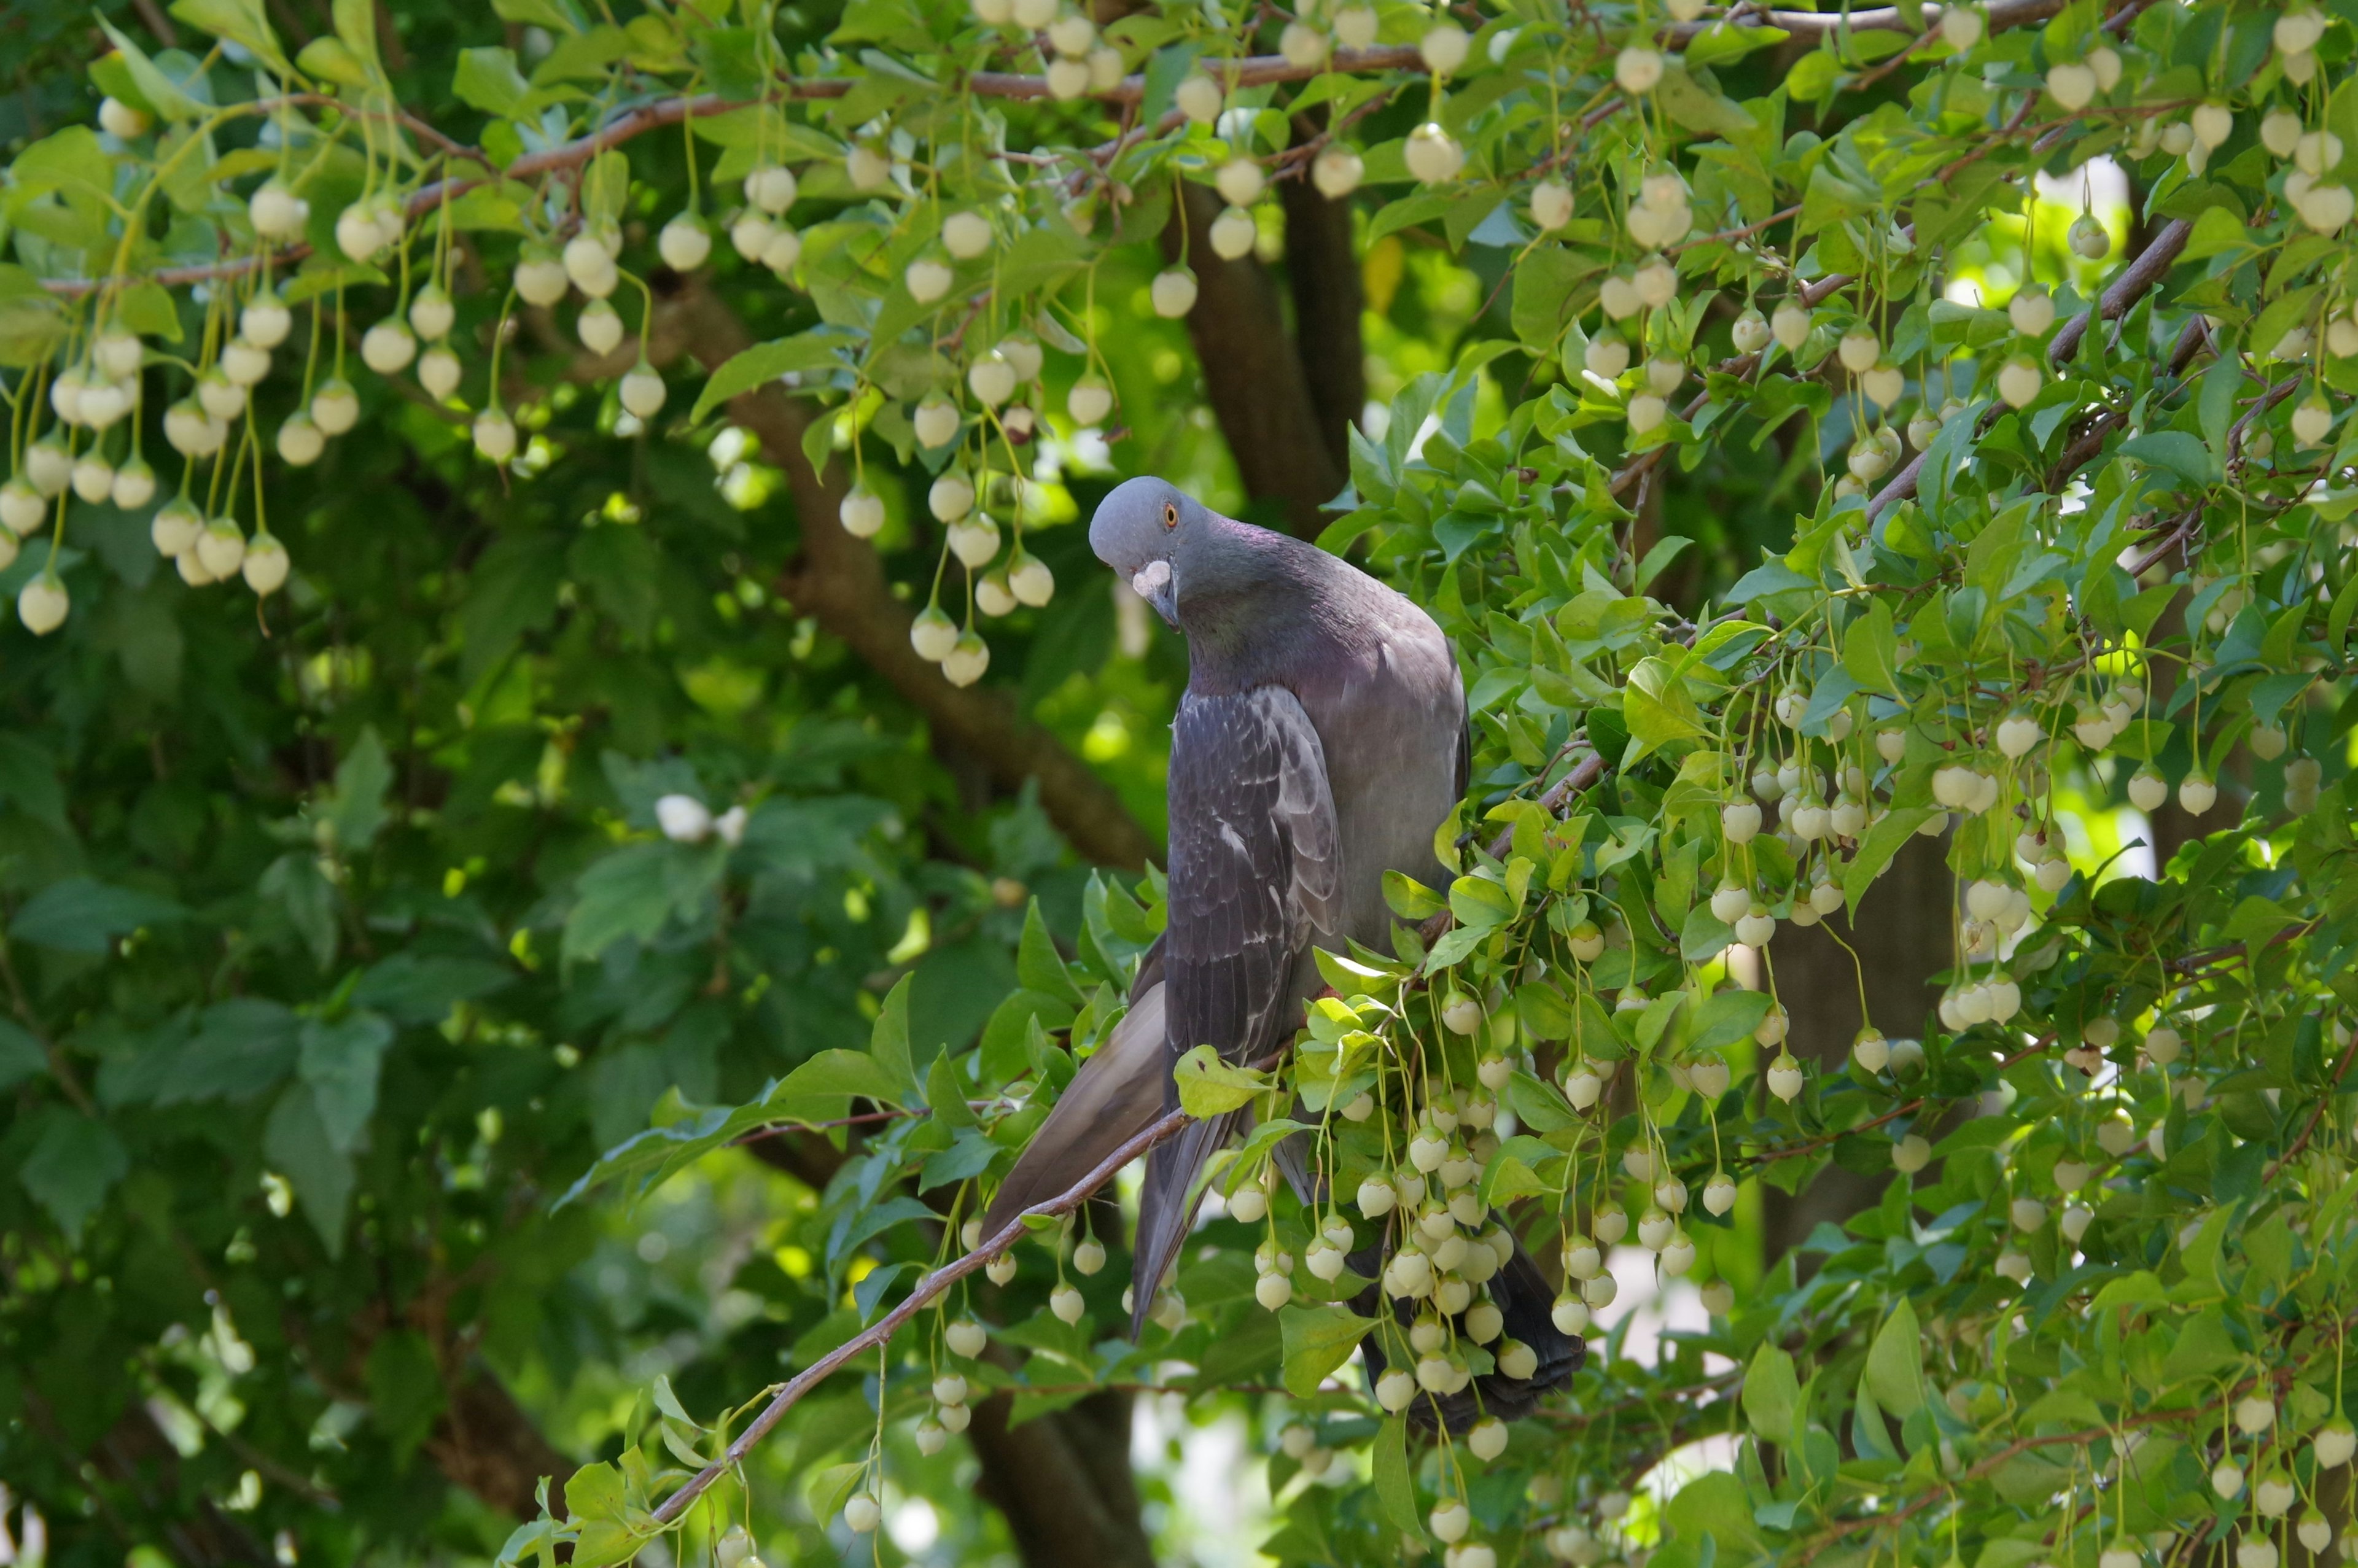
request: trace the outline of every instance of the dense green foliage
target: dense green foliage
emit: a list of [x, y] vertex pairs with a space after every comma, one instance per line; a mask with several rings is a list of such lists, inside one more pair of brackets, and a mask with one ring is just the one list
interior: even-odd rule
[[[40, 1509], [56, 1559], [460, 1556], [703, 1552], [776, 1562], [1037, 1550], [971, 1491], [985, 1426], [1055, 1420], [1104, 1389], [1176, 1392], [1195, 1422], [1252, 1420], [1282, 1563], [1503, 1560], [2156, 1564], [2234, 1549], [2243, 1568], [2326, 1549], [2344, 1497], [2353, 850], [2347, 767], [2357, 332], [2348, 248], [2358, 8], [1999, 0], [1917, 16], [1512, 4], [1077, 12], [1033, 0], [608, 12], [552, 0], [316, 10], [308, 40], [258, 0], [110, 15], [83, 81], [60, 70], [81, 23], [27, 7], [23, 129], [1, 199], [0, 357], [12, 406], [2, 801], [0, 1475]], [[1075, 522], [1117, 472], [1158, 471], [1278, 523], [1213, 354], [1242, 272], [1313, 265], [1278, 178], [1348, 206], [1373, 395], [1324, 536], [1425, 603], [1457, 641], [1476, 714], [1475, 795], [1441, 833], [1451, 886], [1393, 880], [1395, 952], [1337, 955], [1292, 1058], [1264, 1074], [1191, 1058], [1183, 1102], [1266, 1113], [1141, 1345], [1120, 1338], [1119, 1237], [1101, 1204], [939, 1290], [977, 1204], [1120, 1011], [1160, 890], [1065, 848], [1146, 843], [1180, 650], [1104, 592]], [[1508, 1225], [1562, 1282], [1558, 1324], [1585, 1328], [1628, 1278], [1704, 1281], [1710, 1325], [1635, 1361], [1615, 1328], [1556, 1409], [1436, 1442], [1399, 1412], [1520, 1354], [1482, 1299]], [[1875, 918], [1877, 878], [1917, 834], [1942, 835], [1961, 891], [1939, 1006], [1836, 1042], [1791, 1037], [1812, 1000], [1778, 989], [1779, 931]], [[667, 1541], [655, 1513], [779, 1381], [917, 1292], [917, 1324], [809, 1395]], [[1833, 1165], [1889, 1178], [1866, 1211], [1764, 1259], [1757, 1205]], [[1367, 1389], [1345, 1253], [1376, 1235], [1415, 1322]], [[1329, 1186], [1315, 1212], [1269, 1176], [1270, 1148], [1303, 1130]], [[2149, 879], [2119, 874], [2117, 834], [2169, 816], [2183, 841]], [[876, 1530], [926, 1498], [936, 1535]]]

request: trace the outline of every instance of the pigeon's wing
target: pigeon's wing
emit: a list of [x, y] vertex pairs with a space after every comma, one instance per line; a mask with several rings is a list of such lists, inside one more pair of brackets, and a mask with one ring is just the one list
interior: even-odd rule
[[[1169, 777], [1170, 842], [1167, 925], [1163, 949], [1168, 1043], [1163, 1086], [1166, 1109], [1178, 1104], [1170, 1063], [1197, 1044], [1210, 1044], [1229, 1062], [1247, 1063], [1262, 1056], [1295, 1025], [1299, 1002], [1293, 977], [1314, 936], [1337, 930], [1342, 922], [1343, 854], [1321, 741], [1297, 697], [1281, 687], [1263, 687], [1228, 696], [1186, 695], [1175, 723]], [[1206, 1158], [1232, 1134], [1241, 1112], [1192, 1124], [1150, 1155], [1133, 1258], [1133, 1335], [1139, 1328], [1193, 1218], [1195, 1180]]]
[[1082, 1065], [993, 1197], [984, 1218], [983, 1234], [991, 1237], [1024, 1209], [1070, 1190], [1119, 1147], [1156, 1120], [1163, 1113], [1163, 1088], [1169, 1081], [1163, 985], [1158, 980], [1141, 993], [1104, 1043]]

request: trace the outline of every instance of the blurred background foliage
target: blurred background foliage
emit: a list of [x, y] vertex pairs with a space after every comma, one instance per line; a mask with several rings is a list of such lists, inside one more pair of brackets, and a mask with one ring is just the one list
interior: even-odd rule
[[[76, 612], [65, 636], [9, 639], [0, 664], [0, 1476], [13, 1496], [7, 1552], [61, 1563], [481, 1561], [533, 1510], [535, 1479], [622, 1448], [659, 1374], [699, 1413], [747, 1399], [831, 1336], [846, 1287], [925, 1239], [903, 1226], [852, 1259], [822, 1196], [844, 1162], [840, 1144], [806, 1134], [711, 1157], [635, 1206], [615, 1193], [554, 1206], [599, 1151], [689, 1106], [743, 1100], [820, 1048], [859, 1044], [904, 974], [918, 1053], [970, 1040], [1011, 986], [1028, 904], [1068, 953], [1080, 935], [1087, 867], [1030, 787], [959, 742], [953, 720], [1019, 713], [1107, 785], [1092, 845], [1159, 845], [1166, 736], [1184, 651], [1095, 568], [1081, 524], [1118, 474], [1162, 472], [1230, 514], [1282, 524], [1287, 498], [1247, 492], [1238, 457], [1262, 438], [1232, 412], [1225, 431], [1197, 348], [1225, 306], [1208, 296], [1191, 333], [1149, 308], [1143, 251], [1102, 267], [1093, 306], [1127, 427], [1045, 435], [1031, 544], [1063, 591], [993, 633], [992, 710], [926, 706], [788, 595], [817, 520], [756, 437], [724, 421], [636, 431], [550, 319], [530, 315], [510, 353], [547, 395], [522, 474], [475, 462], [448, 414], [362, 376], [363, 422], [308, 470], [271, 465], [265, 510], [299, 564], [289, 591], [269, 601], [188, 590], [147, 545], [145, 517], [81, 513], [63, 563]], [[1134, 1485], [1156, 1558], [1224, 1563], [1250, 1556], [1282, 1402], [1249, 1390], [1215, 1400], [1101, 1392], [1009, 1432], [1004, 1404], [936, 1457], [893, 1450], [883, 1561], [1050, 1560], [1086, 1469], [1103, 1498]], [[1356, 320], [1325, 381], [1359, 387], [1376, 434], [1395, 395], [1480, 337], [1511, 339], [1503, 250], [1449, 251], [1417, 229], [1364, 243], [1365, 213], [1339, 267], [1310, 276], [1272, 233], [1259, 265], [1290, 299], [1342, 298]], [[1691, 608], [1789, 537], [1819, 480], [1794, 426], [1758, 460], [1720, 454], [1652, 489], [1637, 546], [1671, 533], [1699, 540], [1656, 591]], [[10, 152], [96, 109], [85, 66], [106, 48], [82, 0], [14, 0], [0, 14], [0, 145]], [[872, 1422], [864, 1390], [807, 1402], [727, 1498], [778, 1561], [837, 1556], [795, 1483]], [[529, 29], [445, 0], [382, 6], [380, 41], [402, 103], [460, 137], [482, 124], [449, 90], [457, 50], [500, 37], [530, 58]], [[892, 519], [879, 541], [892, 599], [921, 603], [938, 546], [918, 470], [870, 440], [863, 461]], [[809, 326], [809, 303], [722, 249], [672, 329], [689, 352], [714, 301], [755, 338]], [[654, 799], [672, 792], [749, 811], [741, 843], [668, 844], [654, 832]], [[1483, 372], [1476, 430], [1558, 370], [1510, 349]], [[682, 205], [687, 172], [651, 139], [634, 153], [643, 226]], [[1747, 1206], [1724, 1273], [1749, 1278], [1778, 1221]], [[330, 29], [326, 0], [269, 0], [272, 21], [296, 43]], [[790, 46], [825, 38], [839, 7], [810, 0], [777, 14]], [[153, 0], [95, 10], [150, 43], [176, 41]], [[1739, 98], [1772, 81], [1773, 54], [1722, 69]], [[463, 331], [494, 312], [479, 279], [460, 299]], [[1368, 140], [1399, 134], [1418, 114], [1405, 103], [1370, 122]], [[38, 552], [0, 580], [10, 598]]]

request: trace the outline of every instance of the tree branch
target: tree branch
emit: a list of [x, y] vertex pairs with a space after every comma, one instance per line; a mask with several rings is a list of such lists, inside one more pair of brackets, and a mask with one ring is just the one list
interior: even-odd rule
[[[2103, 293], [2096, 306], [2068, 322], [2050, 343], [2049, 360], [2055, 366], [2067, 362], [2082, 340], [2093, 319], [2117, 319], [2166, 274], [2190, 238], [2191, 225], [2185, 220], [2173, 220], [2160, 230], [2151, 243]], [[1870, 502], [1866, 512], [1870, 524], [1887, 511], [1915, 495], [1926, 453], [1919, 451]]]
[[[936, 744], [976, 760], [999, 787], [1011, 793], [1037, 779], [1042, 807], [1079, 854], [1092, 862], [1136, 869], [1159, 853], [1155, 844], [1110, 788], [1050, 732], [1023, 715], [1009, 692], [991, 687], [954, 687], [909, 644], [914, 611], [893, 596], [875, 549], [844, 531], [836, 521], [844, 492], [838, 470], [814, 470], [802, 443], [816, 416], [812, 405], [771, 384], [731, 399], [730, 418], [757, 438], [767, 460], [787, 473], [801, 524], [800, 553], [784, 573], [780, 590], [795, 608], [846, 643], [925, 719]], [[717, 295], [698, 288], [682, 299], [676, 313], [694, 354], [707, 371], [716, 368], [752, 341], [741, 320]]]
[[449, 1391], [448, 1401], [422, 1446], [443, 1476], [486, 1504], [517, 1519], [531, 1519], [538, 1515], [537, 1486], [544, 1476], [552, 1479], [552, 1492], [560, 1495], [576, 1465], [550, 1444], [501, 1381], [486, 1368], [477, 1365], [464, 1370]]
[[[1300, 168], [1277, 183], [1284, 214], [1285, 267], [1293, 308], [1295, 346], [1319, 434], [1336, 475], [1347, 478], [1349, 470], [1348, 433], [1360, 418], [1366, 403], [1365, 358], [1361, 330], [1363, 294], [1360, 263], [1354, 245], [1352, 205], [1347, 200], [1329, 200]], [[1305, 116], [1295, 120], [1297, 148], [1317, 138], [1321, 129]]]
[[1130, 1138], [1066, 1191], [1022, 1211], [978, 1247], [920, 1279], [908, 1296], [870, 1327], [850, 1337], [786, 1382], [721, 1456], [665, 1499], [652, 1516], [658, 1525], [676, 1520], [711, 1485], [740, 1465], [792, 1407], [833, 1375], [866, 1353], [884, 1345], [957, 1281], [978, 1271], [991, 1259], [1009, 1249], [1026, 1234], [1025, 1218], [1063, 1217], [1079, 1207], [1126, 1164], [1177, 1133], [1191, 1119], [1184, 1110], [1173, 1110]]
[[976, 1404], [968, 1436], [983, 1467], [978, 1490], [1006, 1519], [1023, 1562], [1040, 1568], [1088, 1563], [1094, 1568], [1153, 1568], [1152, 1549], [1141, 1523], [1135, 1482], [1129, 1466], [1130, 1396], [1109, 1388], [1100, 1389], [1063, 1410], [1011, 1427], [1013, 1392], [1002, 1390]]
[[1326, 522], [1320, 509], [1343, 489], [1345, 468], [1334, 460], [1303, 361], [1287, 331], [1274, 282], [1250, 254], [1233, 262], [1218, 258], [1209, 248], [1208, 229], [1224, 206], [1216, 190], [1184, 181], [1163, 244], [1166, 254], [1175, 260], [1184, 252], [1199, 283], [1199, 297], [1186, 321], [1213, 408], [1249, 498], [1273, 502], [1282, 510], [1288, 529], [1303, 538], [1314, 538]]

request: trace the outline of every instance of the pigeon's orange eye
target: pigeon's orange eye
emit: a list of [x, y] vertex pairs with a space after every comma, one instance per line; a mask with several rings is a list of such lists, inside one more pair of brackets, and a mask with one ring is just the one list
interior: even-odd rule
[[1175, 503], [1165, 503], [1163, 516], [1163, 525], [1168, 529], [1175, 527], [1179, 520], [1179, 515]]

